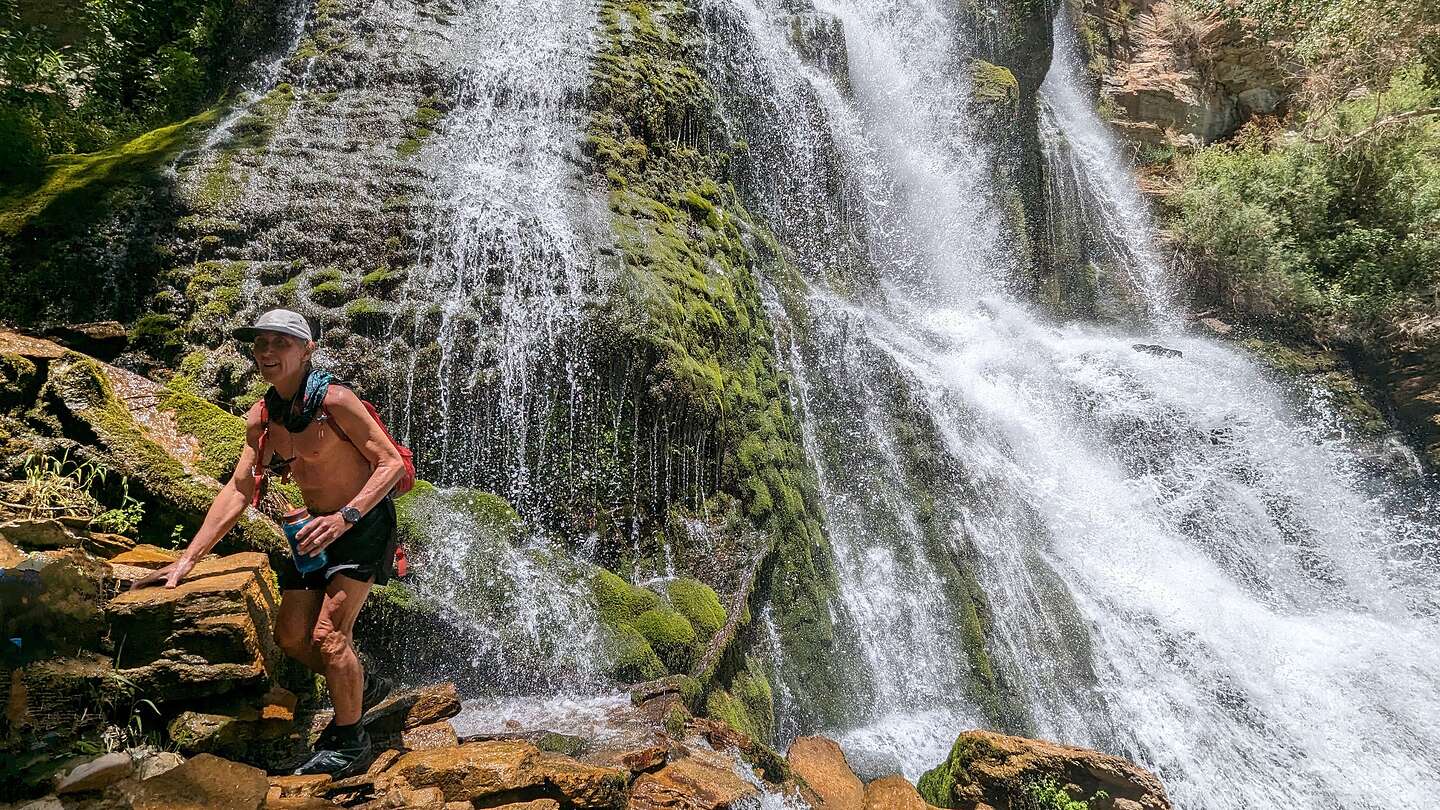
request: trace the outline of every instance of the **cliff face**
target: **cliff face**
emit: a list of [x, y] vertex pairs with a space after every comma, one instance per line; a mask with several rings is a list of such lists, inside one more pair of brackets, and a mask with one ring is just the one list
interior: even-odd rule
[[1126, 139], [1136, 146], [1198, 147], [1226, 137], [1254, 115], [1284, 114], [1287, 94], [1294, 89], [1294, 67], [1282, 62], [1276, 49], [1238, 23], [1203, 16], [1181, 4], [1164, 0], [1121, 2], [1113, 0], [1070, 0], [1070, 14], [1078, 25], [1091, 69], [1098, 81], [1102, 109]]

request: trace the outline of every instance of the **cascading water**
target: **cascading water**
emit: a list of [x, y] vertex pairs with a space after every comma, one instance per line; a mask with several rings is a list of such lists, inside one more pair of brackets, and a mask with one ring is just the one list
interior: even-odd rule
[[[594, 228], [606, 215], [586, 193], [578, 163], [582, 107], [598, 10], [587, 0], [529, 0], [470, 4], [451, 48], [462, 70], [446, 124], [418, 157], [436, 178], [434, 217], [407, 293], [416, 314], [396, 325], [417, 346], [433, 336], [440, 355], [432, 368], [421, 367], [419, 353], [404, 349], [398, 396], [403, 414], [426, 413], [433, 433], [407, 419], [402, 429], [430, 449], [439, 483], [490, 488], [505, 495], [526, 518], [545, 518], [561, 509], [564, 491], [583, 490], [593, 469], [576, 461], [570, 437], [595, 434], [601, 392], [587, 360], [587, 307], [608, 283], [596, 260]], [[464, 500], [477, 497], [459, 490], [432, 505], [417, 586], [460, 630], [459, 656], [468, 651], [471, 667], [483, 673], [486, 689], [513, 692], [583, 691], [596, 681], [592, 660], [600, 631], [585, 581], [588, 571], [551, 547], [537, 519], [527, 532], [496, 531], [496, 523], [466, 512]]]
[[[763, 95], [790, 135], [750, 154], [756, 173], [786, 174], [806, 165], [801, 146], [831, 142], [863, 203], [850, 196], [879, 278], [897, 277], [880, 302], [850, 303], [824, 288], [833, 268], [806, 264], [825, 254], [806, 247], [803, 221], [776, 224], [812, 286], [790, 360], [842, 579], [841, 606], [854, 620], [877, 693], [845, 742], [899, 752], [911, 779], [938, 760], [956, 731], [985, 721], [987, 710], [963, 693], [946, 564], [969, 558], [988, 600], [994, 667], [1027, 708], [1018, 729], [1124, 754], [1156, 769], [1180, 808], [1423, 806], [1440, 784], [1440, 653], [1433, 559], [1440, 532], [1413, 503], [1435, 497], [1418, 483], [1367, 465], [1363, 449], [1334, 429], [1340, 420], [1299, 402], [1228, 345], [1179, 334], [1148, 216], [1115, 146], [1080, 91], [1066, 43], [1043, 89], [1051, 177], [1060, 221], [1081, 232], [1087, 261], [1107, 264], [1180, 356], [1157, 356], [1132, 349], [1155, 335], [1050, 324], [998, 293], [1006, 276], [983, 175], [934, 168], [963, 165], [979, 151], [946, 90], [963, 85], [935, 36], [944, 15], [924, 1], [820, 4], [843, 22], [853, 99], [789, 48], [780, 9], [737, 0], [733, 7], [753, 46], [751, 70], [725, 69], [758, 82], [737, 96]], [[923, 487], [905, 458], [939, 441]], [[802, 177], [787, 176], [746, 191], [807, 192]], [[809, 202], [834, 205], [828, 189], [811, 189]], [[924, 522], [940, 519], [945, 536], [928, 539]], [[914, 294], [923, 279], [938, 279], [935, 295]], [[760, 199], [757, 210], [783, 210], [783, 201]], [[771, 314], [797, 316], [772, 296]]]
[[1068, 7], [1062, 6], [1056, 20], [1052, 66], [1041, 88], [1041, 136], [1047, 163], [1046, 184], [1052, 256], [1080, 265], [1069, 272], [1095, 273], [1101, 289], [1126, 297], [1125, 303], [1116, 302], [1110, 309], [1142, 312], [1154, 326], [1162, 328], [1176, 326], [1177, 318], [1165, 266], [1157, 250], [1149, 209], [1134, 181], [1133, 172], [1097, 114], [1093, 101], [1078, 85], [1081, 67], [1079, 46], [1070, 23]]

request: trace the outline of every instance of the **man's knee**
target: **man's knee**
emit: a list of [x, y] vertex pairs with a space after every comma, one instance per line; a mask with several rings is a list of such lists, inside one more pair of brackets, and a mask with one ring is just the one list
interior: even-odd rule
[[287, 655], [298, 658], [304, 656], [312, 645], [311, 635], [305, 628], [292, 624], [280, 623], [275, 627], [275, 639], [278, 645]]

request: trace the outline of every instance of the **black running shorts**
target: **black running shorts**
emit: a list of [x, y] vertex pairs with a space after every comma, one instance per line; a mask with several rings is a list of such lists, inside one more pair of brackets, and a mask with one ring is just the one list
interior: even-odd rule
[[397, 534], [397, 521], [395, 507], [391, 498], [387, 497], [325, 549], [327, 564], [322, 568], [302, 575], [292, 562], [280, 566], [277, 576], [280, 590], [323, 590], [333, 577], [343, 575], [350, 579], [363, 582], [371, 580], [378, 585], [386, 583], [392, 574]]

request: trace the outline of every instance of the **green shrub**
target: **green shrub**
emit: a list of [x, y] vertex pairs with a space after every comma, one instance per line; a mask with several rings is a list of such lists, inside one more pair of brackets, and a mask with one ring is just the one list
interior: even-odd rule
[[1347, 319], [1371, 317], [1432, 294], [1440, 275], [1440, 116], [1424, 115], [1401, 119], [1379, 132], [1369, 131], [1375, 121], [1440, 104], [1440, 89], [1433, 85], [1422, 67], [1401, 72], [1386, 91], [1345, 103], [1311, 127], [1332, 137], [1316, 141], [1251, 125], [1229, 143], [1211, 146], [1178, 163], [1182, 189], [1172, 200], [1175, 210], [1172, 225], [1181, 245], [1213, 276], [1212, 294], [1221, 302], [1254, 314], [1295, 320], [1314, 315], [1337, 315]]

